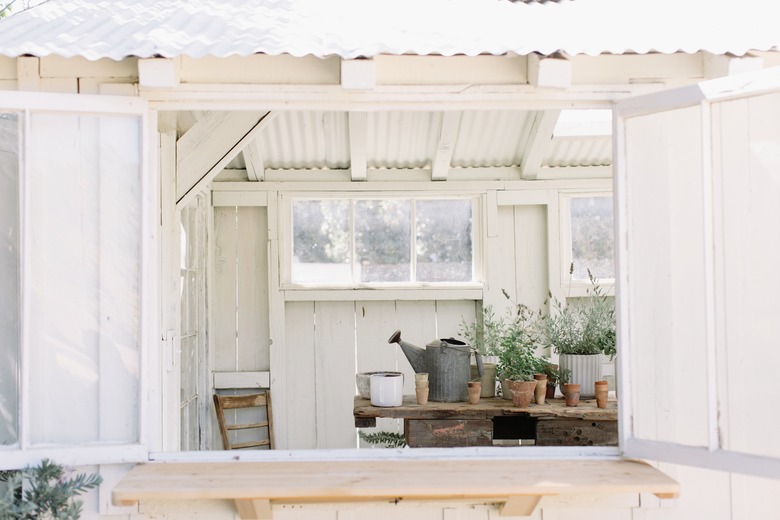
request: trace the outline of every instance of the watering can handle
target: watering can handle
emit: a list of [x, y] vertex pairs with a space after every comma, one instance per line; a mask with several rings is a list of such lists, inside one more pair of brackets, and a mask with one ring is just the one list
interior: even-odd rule
[[478, 373], [478, 374], [480, 378], [484, 375], [483, 362], [481, 354], [479, 352], [475, 352], [475, 356]]

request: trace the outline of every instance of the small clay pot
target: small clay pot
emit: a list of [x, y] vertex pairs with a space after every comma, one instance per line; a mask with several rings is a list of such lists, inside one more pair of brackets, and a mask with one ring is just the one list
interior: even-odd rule
[[551, 383], [548, 379], [547, 381], [545, 398], [548, 400], [556, 398], [555, 397], [556, 386], [555, 383]]
[[608, 399], [608, 381], [596, 381], [594, 385], [595, 389], [595, 394], [597, 406], [599, 408], [606, 408]]
[[528, 407], [534, 398], [534, 394], [537, 384], [536, 380], [530, 381], [517, 381], [509, 380], [508, 384], [512, 397], [513, 406], [523, 408]]
[[547, 374], [534, 374], [534, 379], [536, 382], [536, 387], [534, 393], [534, 400], [536, 404], [540, 405], [545, 403], [546, 392], [547, 386]]
[[426, 405], [428, 401], [429, 392], [429, 388], [427, 384], [420, 384], [416, 385], [416, 399], [418, 405]]
[[478, 404], [480, 400], [481, 392], [481, 381], [468, 381], [468, 402], [471, 404]]
[[581, 385], [572, 383], [566, 383], [563, 390], [565, 401], [566, 406], [577, 406], [579, 402], [581, 390]]

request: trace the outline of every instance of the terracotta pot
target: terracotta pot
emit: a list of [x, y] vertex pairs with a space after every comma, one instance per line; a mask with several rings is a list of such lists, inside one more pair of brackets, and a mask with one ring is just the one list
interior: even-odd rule
[[598, 408], [606, 408], [608, 399], [608, 381], [597, 381], [594, 383], [595, 391], [595, 395]]
[[545, 403], [545, 400], [547, 388], [547, 374], [534, 374], [534, 378], [536, 382], [536, 387], [534, 393], [534, 399], [536, 404], [540, 405]]
[[574, 383], [566, 383], [563, 390], [566, 406], [577, 406], [579, 402], [580, 397], [581, 385]]
[[548, 380], [547, 382], [546, 389], [546, 393], [545, 397], [547, 400], [556, 398], [555, 397], [556, 385]]
[[[581, 355], [561, 354], [559, 358], [560, 371], [569, 370], [570, 374], [569, 383], [577, 383], [581, 385], [581, 398], [592, 398], [595, 396], [594, 389], [594, 382], [603, 379], [602, 372], [602, 357], [600, 354], [588, 355]], [[563, 393], [563, 387], [561, 383], [560, 388]]]
[[518, 381], [508, 380], [507, 383], [512, 396], [513, 406], [523, 408], [525, 408], [529, 406], [534, 397], [534, 392], [538, 383], [534, 380], [530, 381]]
[[481, 392], [481, 381], [469, 381], [468, 384], [468, 402], [471, 404], [478, 404], [480, 400]]
[[496, 372], [497, 364], [487, 363], [483, 359], [483, 375], [479, 377], [477, 365], [473, 364], [471, 366], [470, 380], [475, 380], [479, 378], [482, 384], [481, 398], [491, 398], [496, 396]]
[[429, 389], [428, 384], [417, 384], [415, 389], [416, 393], [417, 405], [426, 405], [428, 401]]

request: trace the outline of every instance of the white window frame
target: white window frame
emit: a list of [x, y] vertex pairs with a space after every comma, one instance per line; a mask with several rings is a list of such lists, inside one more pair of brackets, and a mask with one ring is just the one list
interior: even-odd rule
[[[720, 434], [718, 363], [718, 348], [715, 330], [716, 278], [713, 266], [715, 254], [713, 246], [714, 240], [712, 190], [712, 169], [713, 144], [709, 137], [712, 131], [710, 112], [713, 104], [717, 102], [776, 92], [780, 92], [780, 67], [751, 73], [717, 79], [690, 86], [629, 99], [617, 103], [614, 112], [615, 188], [619, 298], [618, 303], [618, 344], [623, 346], [618, 357], [620, 380], [619, 420], [620, 444], [624, 456], [631, 458], [643, 458], [774, 478], [780, 475], [780, 459], [722, 449]], [[631, 373], [632, 365], [631, 347], [632, 324], [629, 319], [629, 293], [627, 289], [631, 276], [631, 255], [628, 240], [630, 209], [627, 204], [629, 175], [625, 159], [627, 145], [626, 122], [631, 118], [677, 109], [699, 106], [702, 111], [700, 122], [702, 131], [701, 158], [704, 233], [704, 267], [706, 288], [706, 358], [701, 362], [707, 367], [708, 447], [695, 447], [677, 442], [655, 441], [636, 438], [636, 414], [653, 413], [653, 410], [640, 410], [633, 406]]]
[[[45, 457], [63, 464], [77, 465], [147, 461], [151, 445], [158, 444], [155, 422], [147, 419], [159, 416], [156, 410], [160, 390], [150, 379], [158, 370], [157, 358], [151, 355], [149, 346], [156, 342], [158, 308], [157, 277], [157, 228], [154, 209], [158, 207], [158, 186], [150, 172], [156, 171], [156, 151], [152, 144], [156, 135], [156, 113], [149, 110], [147, 102], [143, 99], [122, 97], [18, 92], [0, 92], [0, 111], [15, 112], [24, 120], [19, 174], [20, 196], [20, 245], [19, 249], [20, 265], [20, 343], [19, 347], [20, 379], [18, 394], [19, 426], [18, 443], [0, 447], [0, 469], [14, 469], [37, 463]], [[142, 220], [138, 238], [141, 246], [139, 271], [141, 283], [140, 300], [144, 303], [140, 306], [138, 407], [138, 443], [111, 443], [67, 444], [48, 446], [31, 446], [29, 420], [29, 392], [31, 367], [26, 342], [35, 320], [28, 313], [25, 303], [25, 295], [34, 281], [24, 267], [31, 231], [25, 219], [28, 196], [26, 182], [29, 148], [31, 113], [37, 112], [73, 115], [108, 116], [137, 116], [141, 122], [140, 149], [141, 212]]]
[[[279, 238], [281, 263], [280, 274], [280, 287], [285, 291], [304, 293], [331, 291], [335, 294], [340, 290], [347, 290], [353, 299], [357, 290], [380, 291], [388, 298], [441, 299], [442, 293], [450, 293], [450, 298], [466, 296], [481, 298], [481, 292], [484, 285], [483, 262], [484, 249], [481, 238], [483, 222], [484, 192], [463, 193], [444, 190], [435, 192], [427, 191], [423, 194], [419, 190], [379, 192], [374, 187], [370, 190], [360, 191], [322, 193], [310, 192], [288, 192], [280, 193], [279, 215], [280, 227], [288, 232]], [[425, 200], [460, 199], [472, 201], [472, 257], [474, 278], [473, 282], [410, 282], [360, 283], [339, 285], [317, 284], [301, 284], [292, 282], [292, 203], [298, 200], [384, 200], [382, 199]], [[291, 295], [289, 299], [309, 298], [303, 294]]]
[[[589, 191], [564, 189], [559, 191], [558, 203], [559, 211], [559, 226], [560, 250], [558, 270], [560, 278], [560, 293], [572, 297], [588, 296], [588, 290], [592, 288], [590, 282], [586, 280], [572, 280], [569, 272], [573, 254], [573, 246], [571, 212], [571, 201], [576, 198], [607, 197], [614, 199], [612, 190], [587, 190]], [[615, 277], [598, 279], [598, 284], [603, 287], [607, 294], [614, 294]]]

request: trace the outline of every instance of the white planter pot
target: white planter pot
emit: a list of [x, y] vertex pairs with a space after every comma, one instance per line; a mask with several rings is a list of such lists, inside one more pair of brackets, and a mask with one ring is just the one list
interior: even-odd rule
[[[571, 373], [569, 380], [570, 383], [577, 383], [581, 385], [581, 398], [595, 398], [595, 382], [601, 380], [603, 376], [602, 371], [602, 358], [600, 354], [588, 355], [581, 355], [561, 354], [559, 357], [559, 370], [562, 371], [569, 369]], [[560, 391], [563, 392], [563, 382], [559, 382]]]

